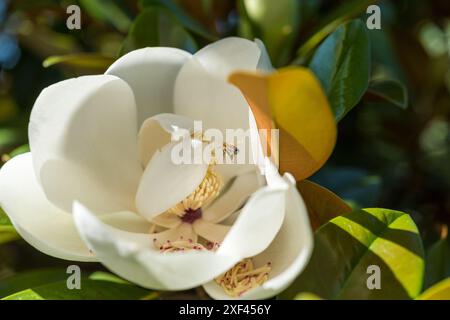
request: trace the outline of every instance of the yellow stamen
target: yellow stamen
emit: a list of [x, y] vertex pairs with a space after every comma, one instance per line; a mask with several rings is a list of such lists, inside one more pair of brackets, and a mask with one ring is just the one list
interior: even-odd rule
[[218, 195], [223, 184], [222, 180], [219, 174], [214, 171], [214, 164], [210, 164], [208, 168], [207, 172], [204, 179], [194, 192], [185, 199], [179, 203], [174, 207], [168, 210], [171, 213], [178, 215], [179, 217], [183, 217], [187, 211], [192, 210], [196, 210], [204, 206], [210, 202]]
[[228, 271], [215, 279], [216, 283], [220, 285], [229, 296], [234, 297], [240, 296], [251, 289], [260, 286], [266, 281], [271, 270], [271, 264], [268, 263], [262, 267], [255, 269], [251, 259], [247, 258], [238, 263]]

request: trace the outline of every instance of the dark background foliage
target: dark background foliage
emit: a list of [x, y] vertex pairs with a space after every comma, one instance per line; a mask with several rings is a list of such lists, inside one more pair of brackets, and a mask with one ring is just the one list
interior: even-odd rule
[[[61, 80], [78, 75], [101, 73], [117, 57], [135, 48], [155, 45], [175, 46], [194, 51], [217, 39], [233, 35], [261, 38], [266, 44], [275, 66], [280, 67], [292, 64], [308, 64], [310, 57], [307, 45], [312, 36], [324, 26], [358, 17], [364, 20], [368, 17], [365, 10], [370, 3], [378, 3], [382, 9], [382, 30], [370, 31], [372, 76], [382, 75], [399, 81], [405, 85], [408, 96], [407, 108], [400, 108], [368, 90], [359, 103], [339, 124], [338, 144], [330, 161], [313, 179], [333, 191], [356, 207], [384, 207], [409, 212], [419, 226], [426, 248], [446, 234], [446, 227], [450, 222], [450, 67], [450, 2], [446, 0], [345, 1], [321, 0], [273, 1], [265, 16], [259, 21], [243, 1], [219, 0], [143, 0], [139, 1], [87, 0], [13, 0], [0, 0], [0, 153], [3, 161], [26, 148], [29, 113], [37, 96], [44, 87]], [[37, 253], [26, 244], [20, 241], [0, 245], [0, 278], [15, 272], [33, 267], [57, 266], [66, 264]], [[68, 30], [66, 26], [66, 7], [77, 3], [82, 9], [82, 30]], [[293, 3], [293, 6], [279, 7], [282, 3]], [[66, 61], [60, 57], [70, 55]]]

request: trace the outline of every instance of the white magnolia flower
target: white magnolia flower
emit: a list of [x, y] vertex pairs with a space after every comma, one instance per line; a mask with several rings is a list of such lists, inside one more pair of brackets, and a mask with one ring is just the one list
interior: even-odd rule
[[263, 43], [236, 38], [230, 38], [211, 44], [194, 55], [174, 48], [146, 48], [129, 53], [114, 63], [104, 75], [81, 77], [60, 82], [43, 90], [33, 107], [29, 127], [30, 153], [18, 156], [7, 162], [0, 171], [0, 203], [23, 238], [40, 251], [58, 258], [76, 261], [98, 261], [120, 276], [144, 287], [161, 290], [183, 290], [202, 285], [210, 296], [217, 299], [234, 298], [259, 299], [271, 297], [285, 289], [303, 269], [309, 258], [312, 247], [312, 235], [305, 206], [290, 175], [281, 178], [273, 165], [268, 164], [263, 177], [253, 165], [173, 164], [170, 153], [176, 142], [171, 142], [171, 135], [182, 128], [192, 129], [193, 120], [202, 120], [204, 128], [230, 129], [235, 128], [247, 129], [254, 120], [248, 105], [239, 90], [227, 82], [228, 75], [235, 70], [272, 70]]

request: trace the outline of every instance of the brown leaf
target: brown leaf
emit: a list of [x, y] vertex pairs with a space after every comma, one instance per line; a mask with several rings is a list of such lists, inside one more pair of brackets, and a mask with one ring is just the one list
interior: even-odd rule
[[345, 214], [352, 212], [352, 208], [339, 197], [328, 189], [307, 180], [297, 182], [297, 188], [302, 196], [307, 208], [313, 230], [315, 230], [333, 218]]

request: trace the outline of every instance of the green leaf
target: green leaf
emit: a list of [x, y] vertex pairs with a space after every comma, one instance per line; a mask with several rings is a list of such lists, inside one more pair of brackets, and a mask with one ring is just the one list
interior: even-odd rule
[[[315, 235], [315, 244], [313, 253], [310, 261], [306, 268], [292, 286], [282, 294], [282, 298], [294, 298], [298, 293], [309, 292], [326, 299], [407, 299], [414, 298], [420, 293], [422, 286], [424, 267], [422, 242], [416, 225], [408, 214], [402, 212], [384, 209], [364, 209], [333, 219], [318, 230]], [[367, 281], [371, 273], [367, 274], [367, 268], [372, 265], [380, 267], [381, 289], [368, 290]]]
[[6, 297], [2, 300], [126, 300], [149, 299], [156, 299], [158, 295], [142, 288], [127, 284], [116, 283], [107, 281], [93, 280], [82, 277], [80, 290], [74, 289], [70, 291], [67, 287], [66, 280], [56, 282], [24, 290]]
[[370, 44], [367, 28], [361, 20], [354, 20], [341, 26], [324, 41], [317, 50], [312, 59], [310, 67], [314, 72], [321, 82], [327, 94], [337, 120], [341, 120], [360, 100], [368, 88], [370, 76], [370, 59], [371, 55]]
[[51, 268], [47, 269], [41, 269], [35, 270], [19, 273], [8, 278], [0, 280], [0, 298], [2, 298], [27, 289], [31, 287], [35, 287], [40, 286], [57, 281], [67, 279], [68, 276], [64, 269]]
[[15, 144], [20, 140], [21, 136], [21, 135], [17, 128], [0, 128], [0, 147], [2, 147], [2, 148], [11, 146]]
[[294, 299], [295, 300], [323, 300], [322, 298], [314, 294], [308, 293], [301, 293], [297, 295], [296, 295]]
[[15, 231], [14, 227], [10, 226], [0, 226], [0, 245], [3, 244], [11, 242], [20, 239], [20, 237], [16, 231]]
[[58, 64], [62, 64], [73, 67], [93, 69], [105, 70], [114, 62], [115, 58], [96, 54], [91, 54], [85, 53], [83, 54], [74, 54], [58, 56], [51, 56], [47, 58], [43, 61], [43, 66], [46, 68]]
[[9, 157], [12, 158], [18, 155], [25, 153], [30, 152], [30, 148], [28, 144], [24, 144], [24, 145], [18, 147], [14, 149], [14, 150], [9, 153]]
[[107, 281], [122, 284], [130, 284], [130, 283], [123, 279], [113, 274], [107, 272], [97, 271], [98, 272], [93, 272], [89, 277], [90, 280], [96, 280]]
[[425, 284], [425, 288], [429, 288], [436, 283], [446, 278], [450, 277], [450, 242], [448, 238], [439, 240], [435, 243], [428, 249], [427, 254], [426, 265]]
[[16, 240], [20, 239], [20, 237], [17, 232], [16, 232], [9, 219], [2, 209], [0, 207], [0, 245], [3, 244]]
[[450, 278], [448, 278], [428, 289], [420, 295], [417, 299], [418, 300], [450, 300]]
[[308, 59], [318, 45], [329, 35], [345, 22], [356, 17], [365, 12], [368, 6], [377, 2], [377, 0], [349, 0], [337, 6], [337, 9], [330, 13], [319, 25], [308, 39], [298, 51], [298, 57], [294, 63], [295, 64], [301, 64], [308, 60]]
[[175, 3], [171, 0], [140, 0], [139, 4], [140, 8], [144, 11], [150, 8], [163, 8], [168, 10], [184, 28], [208, 40], [213, 41], [218, 40], [217, 36], [213, 34], [206, 28], [191, 17], [182, 9]]
[[[302, 2], [295, 0], [280, 0], [276, 1], [270, 0], [261, 0], [257, 2], [250, 0], [241, 0], [239, 6], [240, 14], [243, 18], [239, 20], [241, 35], [252, 40], [256, 37], [261, 39], [266, 45], [270, 56], [276, 66], [281, 66], [286, 64], [290, 57], [294, 42], [299, 32], [301, 11]], [[253, 32], [248, 32], [248, 23]]]
[[5, 226], [10, 226], [12, 225], [10, 220], [3, 210], [0, 207], [0, 227]]
[[95, 18], [101, 21], [109, 23], [118, 29], [119, 31], [124, 32], [128, 31], [131, 24], [131, 20], [118, 4], [111, 0], [79, 0], [80, 4], [85, 11], [90, 15]]
[[403, 109], [407, 109], [408, 101], [407, 92], [405, 86], [401, 83], [395, 80], [385, 79], [387, 80], [383, 80], [373, 80], [370, 84], [368, 91], [369, 94], [382, 99], [390, 103]]
[[174, 18], [168, 11], [161, 8], [148, 8], [139, 15], [134, 22], [122, 49], [122, 54], [139, 48], [155, 46], [161, 46], [181, 48], [190, 52], [195, 52], [198, 48], [196, 42], [192, 37]]

